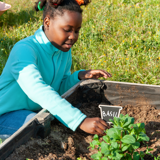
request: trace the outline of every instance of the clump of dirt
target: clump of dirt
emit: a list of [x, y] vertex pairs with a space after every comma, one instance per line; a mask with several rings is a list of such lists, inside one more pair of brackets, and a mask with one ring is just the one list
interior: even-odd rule
[[[26, 160], [26, 158], [33, 160], [76, 160], [79, 156], [84, 160], [89, 160], [91, 155], [97, 151], [89, 148], [89, 143], [92, 141], [93, 135], [88, 134], [79, 129], [79, 128], [74, 132], [67, 128], [56, 120], [51, 122], [51, 132], [49, 136], [43, 139], [33, 139], [33, 138], [24, 145], [22, 145], [13, 152], [6, 160]], [[148, 147], [154, 149], [152, 153], [156, 156], [160, 153], [160, 110], [157, 110], [155, 107], [147, 105], [141, 106], [133, 106], [129, 105], [123, 106], [122, 114], [128, 114], [130, 116], [135, 118], [135, 123], [145, 123], [147, 135], [150, 137], [150, 141], [147, 143]], [[100, 110], [98, 106], [102, 99], [100, 95], [95, 94], [95, 91], [92, 90], [87, 92], [87, 94], [79, 92], [77, 92], [68, 97], [67, 100], [89, 117], [100, 117]], [[138, 151], [145, 151], [147, 147], [145, 143]], [[152, 157], [146, 156], [144, 160], [152, 160]], [[107, 104], [107, 100], [104, 102]]]

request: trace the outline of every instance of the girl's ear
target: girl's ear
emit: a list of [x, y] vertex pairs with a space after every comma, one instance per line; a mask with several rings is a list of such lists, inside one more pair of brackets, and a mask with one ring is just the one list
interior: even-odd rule
[[44, 19], [44, 27], [45, 29], [49, 29], [50, 23], [50, 19], [47, 15]]

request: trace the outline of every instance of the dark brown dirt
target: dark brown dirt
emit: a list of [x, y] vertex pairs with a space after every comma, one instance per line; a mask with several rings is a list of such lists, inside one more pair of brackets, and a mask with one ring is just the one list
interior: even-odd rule
[[[67, 128], [56, 120], [54, 120], [51, 125], [52, 128], [49, 136], [43, 139], [32, 139], [24, 145], [22, 145], [13, 152], [6, 160], [26, 160], [26, 158], [33, 160], [75, 160], [79, 157], [81, 157], [81, 160], [90, 159], [91, 154], [97, 152], [94, 150], [88, 149], [89, 143], [92, 141], [93, 135], [88, 134], [78, 129], [74, 132]], [[153, 148], [154, 149], [152, 153], [157, 157], [160, 152], [160, 111], [155, 108], [151, 106], [144, 105], [140, 106], [135, 106], [127, 105], [123, 107], [122, 114], [128, 114], [130, 116], [135, 118], [135, 123], [144, 122], [146, 125], [146, 130], [147, 134], [150, 138], [150, 140], [147, 144], [149, 148]], [[92, 92], [86, 95], [87, 94], [81, 94], [75, 93], [77, 94], [71, 95], [68, 99], [68, 101], [78, 108], [89, 117], [100, 117], [100, 111], [98, 107], [100, 99], [101, 98]], [[143, 144], [140, 150], [145, 151], [147, 146]], [[152, 160], [153, 158], [146, 156], [144, 160]], [[117, 105], [119, 104], [114, 104]]]

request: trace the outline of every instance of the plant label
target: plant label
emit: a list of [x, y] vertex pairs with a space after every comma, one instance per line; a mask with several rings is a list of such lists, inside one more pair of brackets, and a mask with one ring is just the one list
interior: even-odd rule
[[120, 113], [120, 112], [122, 109], [122, 107], [121, 106], [117, 106], [103, 105], [99, 105], [101, 115], [101, 119], [105, 120], [107, 123], [112, 123], [108, 121], [110, 120], [108, 119], [113, 119], [115, 117], [119, 117]]

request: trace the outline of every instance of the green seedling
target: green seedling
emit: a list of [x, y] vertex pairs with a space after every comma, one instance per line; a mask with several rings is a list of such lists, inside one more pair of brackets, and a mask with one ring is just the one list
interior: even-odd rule
[[154, 160], [160, 160], [160, 154], [158, 157], [154, 157]]
[[146, 134], [145, 128], [145, 124], [144, 123], [140, 123], [134, 124], [134, 118], [129, 116], [128, 114], [124, 116], [124, 115], [121, 114], [119, 118], [116, 117], [112, 120], [109, 121], [113, 123], [113, 128], [108, 129], [104, 132], [107, 134], [103, 137], [103, 141], [101, 142], [100, 143], [98, 135], [94, 135], [93, 141], [91, 142], [89, 148], [90, 146], [93, 150], [95, 148], [99, 149], [97, 153], [92, 155], [91, 157], [95, 160], [143, 160], [143, 157], [147, 154], [151, 155], [150, 151], [153, 150], [147, 148], [146, 152], [141, 152], [143, 151], [138, 152], [135, 150], [140, 147], [140, 143], [142, 142], [149, 141], [149, 137]]

